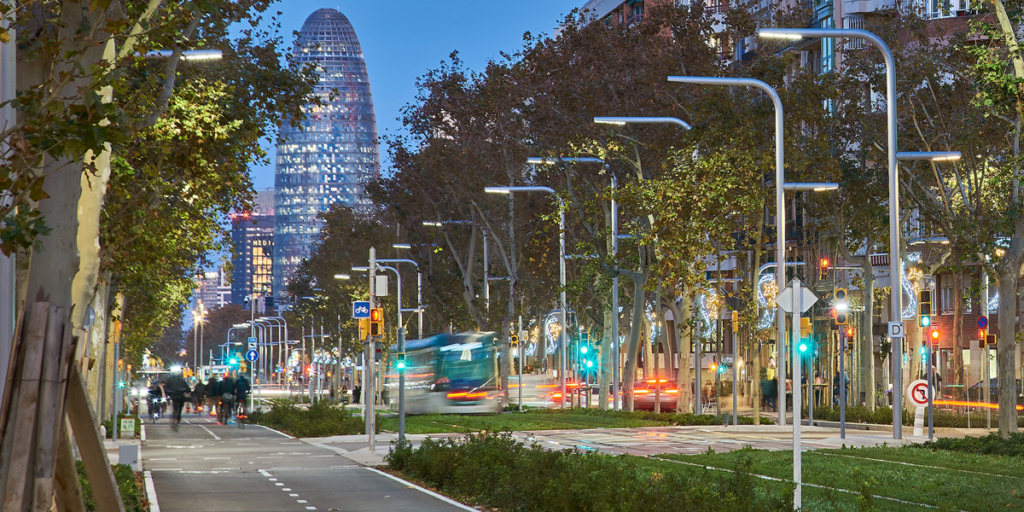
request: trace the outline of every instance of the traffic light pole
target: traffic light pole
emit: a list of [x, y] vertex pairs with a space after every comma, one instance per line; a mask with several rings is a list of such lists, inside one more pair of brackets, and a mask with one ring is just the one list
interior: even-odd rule
[[[404, 442], [405, 438], [405, 382], [406, 380], [405, 369], [400, 369], [399, 372], [399, 443]], [[400, 324], [397, 331], [398, 345], [398, 352], [404, 356], [405, 350], [405, 328]], [[401, 304], [398, 305], [400, 309]]]
[[[368, 334], [366, 340], [366, 345], [364, 361], [364, 410], [365, 428], [368, 438], [369, 449], [371, 453], [375, 451], [375, 422], [374, 403], [375, 399], [374, 384], [374, 366], [375, 362], [374, 339], [372, 335]], [[376, 260], [375, 248], [371, 247], [369, 251], [369, 276], [370, 304], [371, 310], [376, 307], [375, 294]]]
[[847, 343], [845, 334], [845, 329], [840, 328], [839, 333], [840, 356], [839, 359], [839, 376], [838, 380], [840, 399], [840, 437], [845, 440], [846, 392], [846, 378], [845, 367], [846, 347]]

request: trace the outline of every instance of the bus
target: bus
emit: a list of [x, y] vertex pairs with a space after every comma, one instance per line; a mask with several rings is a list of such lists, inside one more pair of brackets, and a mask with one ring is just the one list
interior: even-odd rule
[[[468, 332], [456, 334], [439, 334], [419, 340], [406, 341], [406, 358], [405, 411], [410, 414], [429, 414], [433, 413], [460, 414], [501, 413], [501, 393], [498, 369], [498, 347], [495, 332]], [[398, 374], [395, 370], [397, 347], [392, 345], [388, 364], [389, 371], [385, 375], [385, 387], [390, 408], [398, 410]]]

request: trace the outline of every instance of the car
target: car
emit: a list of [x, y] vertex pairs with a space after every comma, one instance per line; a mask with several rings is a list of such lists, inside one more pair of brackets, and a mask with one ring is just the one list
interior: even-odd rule
[[634, 410], [655, 410], [656, 399], [660, 404], [660, 411], [666, 412], [675, 410], [679, 391], [678, 387], [674, 381], [667, 379], [649, 379], [649, 380], [634, 384]]
[[[971, 401], [984, 401], [984, 381], [980, 381], [969, 387], [969, 396]], [[994, 403], [998, 401], [998, 396], [999, 384], [997, 378], [990, 378], [990, 384], [991, 385], [989, 402]], [[1016, 380], [1018, 395], [1020, 395], [1021, 385], [1021, 379]]]

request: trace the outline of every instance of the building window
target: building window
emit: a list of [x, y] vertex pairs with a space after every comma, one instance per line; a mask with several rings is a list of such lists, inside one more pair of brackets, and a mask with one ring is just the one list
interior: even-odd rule
[[952, 282], [953, 278], [951, 275], [947, 275], [942, 278], [940, 313], [942, 315], [952, 315], [954, 310], [953, 289]]

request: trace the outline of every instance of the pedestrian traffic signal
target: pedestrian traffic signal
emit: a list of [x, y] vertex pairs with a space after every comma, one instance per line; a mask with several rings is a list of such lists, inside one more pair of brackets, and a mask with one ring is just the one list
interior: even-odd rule
[[849, 317], [848, 290], [843, 288], [839, 288], [834, 291], [834, 299], [833, 304], [836, 323], [840, 325], [844, 325], [848, 323]]
[[370, 319], [366, 318], [358, 319], [359, 336], [359, 340], [363, 341], [369, 336], [370, 330]]
[[986, 338], [986, 342], [988, 347], [991, 348], [995, 348], [997, 344], [997, 339], [996, 335], [992, 334], [988, 334]]
[[922, 314], [921, 316], [920, 314], [920, 319], [919, 323], [921, 327], [929, 327], [931, 324], [930, 316]]
[[919, 313], [922, 317], [931, 315], [931, 290], [926, 289], [922, 289], [919, 293]]
[[370, 336], [384, 336], [384, 312], [383, 308], [372, 308], [370, 312]]
[[739, 332], [739, 315], [738, 311], [732, 311], [731, 313], [732, 327], [732, 331], [734, 334]]
[[830, 266], [830, 262], [828, 258], [822, 257], [819, 262], [819, 280], [827, 280], [828, 276], [828, 271]]
[[987, 334], [987, 330], [985, 329], [979, 329], [978, 338], [978, 339], [982, 341], [983, 346], [986, 339]]
[[398, 353], [397, 356], [396, 367], [398, 371], [404, 371], [406, 368], [406, 353]]

